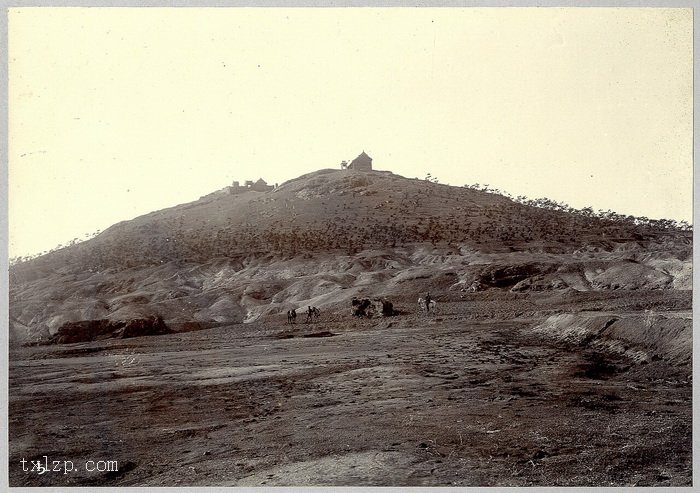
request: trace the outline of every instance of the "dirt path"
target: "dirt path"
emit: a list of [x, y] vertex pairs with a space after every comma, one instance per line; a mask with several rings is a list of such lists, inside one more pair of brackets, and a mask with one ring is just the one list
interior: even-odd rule
[[[300, 485], [548, 486], [691, 485], [691, 387], [689, 371], [676, 369], [659, 360], [643, 366], [578, 348], [568, 348], [537, 337], [530, 332], [537, 320], [472, 320], [462, 317], [404, 317], [381, 321], [347, 321], [301, 325], [291, 332], [284, 326], [231, 326], [191, 333], [54, 347], [20, 348], [12, 353], [10, 365], [10, 485]], [[45, 455], [51, 460], [72, 460], [79, 470], [67, 473], [22, 471], [20, 459], [39, 460]], [[89, 472], [80, 467], [88, 460], [118, 460], [119, 471]], [[326, 331], [336, 335], [328, 337], [302, 337]], [[290, 338], [278, 338], [286, 330]]]

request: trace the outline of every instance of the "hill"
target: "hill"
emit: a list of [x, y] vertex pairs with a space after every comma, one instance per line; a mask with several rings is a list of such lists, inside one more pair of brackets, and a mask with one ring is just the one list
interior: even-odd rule
[[495, 290], [512, 292], [691, 289], [692, 233], [663, 225], [597, 217], [593, 215], [534, 207], [495, 193], [433, 183], [379, 171], [321, 170], [286, 182], [273, 191], [231, 194], [224, 189], [190, 203], [158, 211], [115, 225], [89, 240], [10, 267], [10, 330], [13, 343], [46, 339], [65, 323], [96, 319], [122, 320], [160, 315], [175, 331], [259, 320], [310, 304], [329, 311], [344, 310], [352, 296], [386, 296], [407, 304], [426, 289], [446, 299], [464, 293]]
[[[231, 193], [225, 188], [195, 201], [114, 225], [96, 238], [11, 266], [8, 447], [10, 483], [16, 486], [206, 486], [217, 485], [438, 486], [686, 486], [692, 483], [692, 337], [691, 232], [670, 222], [574, 210], [547, 200], [517, 200], [489, 191], [407, 179], [390, 173], [322, 170], [290, 181], [271, 191]], [[40, 459], [60, 441], [65, 459], [108, 458], [120, 467], [101, 473], [77, 467], [69, 474], [31, 474], [19, 467], [23, 460]], [[389, 300], [399, 316], [356, 318], [350, 314], [353, 297]], [[286, 310], [319, 307], [320, 319], [288, 325]], [[437, 303], [427, 314], [415, 302], [428, 291]]]

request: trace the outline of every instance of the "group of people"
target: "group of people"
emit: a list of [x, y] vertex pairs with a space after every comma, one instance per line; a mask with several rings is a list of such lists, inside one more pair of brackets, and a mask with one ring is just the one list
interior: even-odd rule
[[320, 310], [316, 307], [308, 306], [307, 313], [307, 317], [306, 322], [309, 323], [315, 320], [317, 320], [320, 316]]
[[[436, 304], [428, 291], [425, 298], [419, 298], [418, 303], [420, 310], [430, 313], [431, 309], [435, 312]], [[319, 319], [320, 315], [320, 311], [317, 307], [313, 307], [309, 305], [306, 311], [307, 316], [306, 319], [306, 323], [310, 323]], [[296, 315], [297, 317], [296, 309], [292, 309], [287, 312], [288, 318], [288, 323], [291, 324], [296, 323]], [[360, 300], [353, 299], [353, 308], [355, 308], [356, 301], [359, 305]], [[393, 305], [392, 304], [390, 310], [393, 312]]]
[[[308, 306], [307, 312], [306, 324], [316, 320], [320, 317], [320, 310], [316, 307]], [[296, 309], [292, 309], [287, 312], [288, 320], [287, 322], [290, 324], [296, 323], [296, 318], [297, 316]]]

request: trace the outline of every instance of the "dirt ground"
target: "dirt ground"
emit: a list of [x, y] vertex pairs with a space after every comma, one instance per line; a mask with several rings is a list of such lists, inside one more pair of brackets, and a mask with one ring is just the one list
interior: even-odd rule
[[[317, 323], [286, 325], [286, 318], [170, 335], [53, 346], [15, 347], [10, 352], [9, 438], [10, 486], [121, 486], [394, 485], [417, 486], [687, 486], [691, 484], [691, 368], [656, 358], [644, 364], [585, 346], [565, 345], [531, 330], [549, 314], [577, 308], [636, 312], [648, 305], [669, 313], [689, 309], [689, 295], [679, 301], [667, 292], [641, 299], [639, 294], [616, 295], [607, 303], [603, 297], [543, 305], [538, 297], [522, 295], [514, 302], [484, 299], [440, 304], [440, 312], [423, 316], [405, 304], [402, 316], [369, 320], [354, 319], [345, 313], [323, 314]], [[56, 461], [71, 460], [75, 471], [31, 471], [31, 461], [46, 460], [50, 466]], [[117, 471], [86, 471], [88, 461], [119, 461]]]

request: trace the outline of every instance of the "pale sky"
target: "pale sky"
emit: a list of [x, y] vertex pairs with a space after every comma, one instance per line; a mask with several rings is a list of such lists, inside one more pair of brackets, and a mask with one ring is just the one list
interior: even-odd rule
[[374, 160], [374, 168], [422, 179], [428, 173], [451, 185], [481, 183], [529, 198], [546, 197], [578, 206], [650, 217], [692, 221], [692, 9], [620, 8], [388, 8], [307, 9], [247, 8], [43, 8], [9, 9], [9, 256], [37, 253], [123, 220], [194, 199], [237, 181], [262, 178], [273, 184], [319, 169], [336, 167], [365, 150]]

